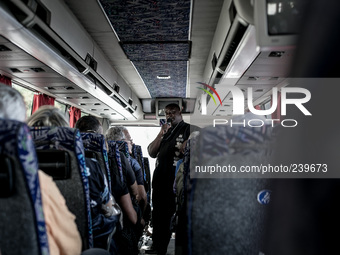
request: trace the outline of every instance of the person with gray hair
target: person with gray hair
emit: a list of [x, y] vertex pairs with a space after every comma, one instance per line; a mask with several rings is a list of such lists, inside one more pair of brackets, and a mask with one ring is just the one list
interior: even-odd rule
[[65, 114], [62, 111], [55, 107], [50, 105], [45, 105], [43, 106], [42, 106], [27, 119], [27, 124], [30, 126], [35, 127], [50, 126], [69, 127], [69, 121]]
[[[124, 177], [126, 185], [129, 186], [129, 190], [134, 210], [136, 213], [138, 218], [136, 223], [131, 224], [131, 221], [124, 221], [124, 226], [127, 228], [122, 230], [127, 232], [121, 236], [122, 243], [128, 243], [132, 247], [138, 247], [138, 241], [142, 234], [142, 229], [145, 224], [143, 217], [144, 205], [145, 203], [140, 203], [142, 197], [144, 202], [144, 197], [140, 191], [140, 183], [136, 181], [136, 175], [130, 161], [132, 157], [127, 158], [123, 152], [120, 152], [123, 172]], [[106, 133], [106, 139], [109, 141], [124, 141], [128, 144], [129, 152], [131, 154], [132, 144], [132, 140], [128, 133], [124, 133], [124, 131], [128, 132], [126, 128], [121, 126], [117, 126], [109, 128]], [[133, 254], [135, 253], [128, 250], [124, 250], [123, 253], [126, 254]], [[144, 184], [142, 181], [142, 188], [144, 189], [145, 197], [146, 202], [146, 193], [144, 188]], [[133, 185], [129, 185], [132, 183], [132, 179], [134, 181]], [[132, 248], [135, 250], [137, 248]], [[143, 178], [142, 173], [141, 176]]]
[[[122, 167], [125, 179], [125, 182], [129, 189], [129, 191], [131, 195], [132, 200], [136, 199], [138, 200], [139, 199], [138, 194], [138, 189], [135, 175], [128, 159], [125, 154], [122, 152], [120, 153], [121, 159]], [[107, 141], [125, 141], [125, 136], [123, 130], [124, 128], [120, 126], [115, 126], [117, 127], [111, 127], [111, 128], [107, 130], [106, 135], [105, 137]]]
[[[77, 255], [81, 253], [81, 239], [75, 221], [75, 217], [68, 209], [65, 200], [52, 178], [40, 170], [37, 169], [38, 173], [44, 214], [50, 253], [52, 255], [62, 254]], [[9, 86], [0, 84], [0, 118], [9, 119], [24, 122], [26, 118], [26, 109], [23, 97], [18, 91]]]
[[24, 100], [22, 96], [18, 91], [7, 85], [0, 84], [0, 118], [4, 118], [24, 122], [26, 118], [26, 108]]
[[[142, 169], [137, 160], [132, 157], [132, 145], [133, 145], [131, 137], [126, 127], [120, 126], [114, 126], [116, 127], [111, 127], [108, 131], [107, 129], [106, 138], [108, 140], [119, 141], [123, 141], [127, 143], [128, 149], [130, 156], [127, 158], [128, 164], [125, 163], [125, 156], [122, 161], [122, 165], [127, 168], [128, 175], [131, 168], [132, 169], [136, 182], [137, 193], [136, 197], [137, 201], [140, 205], [142, 212], [144, 212], [144, 210], [147, 204], [147, 196], [145, 190], [144, 184], [143, 173]], [[142, 202], [141, 204], [139, 203]]]
[[111, 127], [111, 128], [107, 130], [106, 134], [106, 138], [107, 140], [118, 141], [124, 141], [125, 139], [124, 129], [125, 131], [126, 129], [126, 128], [122, 126], [114, 126], [116, 127]]

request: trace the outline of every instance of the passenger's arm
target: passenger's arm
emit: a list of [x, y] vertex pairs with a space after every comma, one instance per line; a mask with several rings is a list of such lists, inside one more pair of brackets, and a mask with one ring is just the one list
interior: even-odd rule
[[156, 158], [158, 153], [159, 149], [162, 139], [163, 136], [167, 131], [170, 127], [168, 124], [164, 124], [161, 128], [160, 132], [158, 134], [154, 140], [154, 141], [150, 143], [147, 149], [149, 154], [152, 158]]
[[139, 197], [138, 201], [142, 206], [143, 214], [145, 210], [147, 205], [147, 196], [144, 185], [138, 185], [138, 199]]
[[134, 224], [138, 223], [137, 222], [137, 214], [134, 208], [133, 207], [129, 192], [126, 194], [120, 197], [120, 204], [122, 209], [124, 213], [130, 221]]
[[140, 200], [140, 198], [138, 198], [138, 186], [136, 180], [131, 186], [130, 184], [130, 189], [131, 195], [137, 199], [138, 200]]

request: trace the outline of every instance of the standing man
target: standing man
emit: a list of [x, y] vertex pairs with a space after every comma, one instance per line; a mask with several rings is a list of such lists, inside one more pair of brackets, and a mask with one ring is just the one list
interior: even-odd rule
[[177, 161], [183, 157], [183, 153], [185, 142], [188, 138], [190, 134], [190, 125], [183, 121], [180, 108], [177, 104], [168, 104], [165, 108], [167, 123], [162, 126], [160, 131], [154, 141], [149, 144], [148, 148], [148, 152], [151, 157], [156, 158], [157, 156], [156, 167], [153, 174], [152, 189], [153, 187], [152, 198], [153, 209], [152, 213], [153, 229], [153, 248], [157, 254], [165, 255], [167, 251], [167, 247], [171, 238], [170, 226], [171, 218], [174, 213], [176, 208], [175, 201], [175, 196], [173, 192], [173, 186]]

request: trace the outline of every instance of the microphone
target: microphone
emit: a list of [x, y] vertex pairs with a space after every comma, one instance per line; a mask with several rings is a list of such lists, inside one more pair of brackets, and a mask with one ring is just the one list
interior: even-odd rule
[[171, 125], [171, 118], [168, 118], [167, 121], [167, 123], [170, 127]]

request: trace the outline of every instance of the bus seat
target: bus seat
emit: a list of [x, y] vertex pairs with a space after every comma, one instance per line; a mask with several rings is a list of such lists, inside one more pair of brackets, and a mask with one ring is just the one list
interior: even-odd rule
[[266, 218], [270, 205], [269, 200], [259, 199], [262, 192], [268, 199], [272, 188], [270, 179], [239, 177], [230, 175], [227, 177], [210, 174], [209, 176], [194, 172], [198, 166], [224, 166], [233, 165], [239, 168], [242, 164], [247, 165], [260, 165], [266, 157], [264, 147], [271, 132], [269, 127], [245, 128], [241, 127], [215, 126], [202, 129], [195, 146], [190, 142], [190, 162], [184, 161], [185, 167], [191, 166], [190, 183], [188, 190], [188, 232], [189, 254], [263, 254], [265, 247], [264, 235]]
[[115, 141], [118, 146], [119, 150], [124, 153], [124, 154], [128, 159], [130, 156], [127, 143], [124, 141]]
[[108, 158], [108, 154], [107, 150], [104, 136], [100, 134], [92, 133], [81, 133], [81, 138], [82, 136], [83, 143], [85, 150], [85, 157], [88, 158], [94, 158], [99, 162], [100, 166], [108, 181], [110, 193], [111, 191], [111, 178], [110, 174]]
[[38, 164], [33, 141], [28, 127], [23, 123], [11, 120], [0, 119], [0, 217], [0, 253], [10, 255], [38, 254], [45, 255], [49, 254], [48, 242], [42, 206], [38, 174]]
[[[142, 151], [142, 147], [139, 145], [133, 144], [132, 149], [132, 155], [138, 162], [142, 169], [143, 173], [143, 178], [144, 182], [145, 190], [147, 193], [150, 189], [149, 184], [149, 180], [148, 175], [149, 177], [150, 173], [147, 173], [146, 167], [144, 161], [145, 161], [143, 155]], [[149, 169], [148, 170], [149, 172]]]
[[136, 145], [134, 146], [136, 149], [136, 157], [135, 157], [140, 165], [143, 171], [144, 181], [146, 176], [144, 163], [142, 149], [140, 145]]
[[151, 177], [150, 166], [149, 159], [147, 157], [143, 157], [143, 161], [145, 170], [145, 180], [144, 178], [145, 184], [145, 189], [147, 193], [148, 197], [148, 201], [150, 202], [151, 185]]
[[[67, 154], [61, 152], [58, 154], [69, 155], [70, 167], [67, 174], [71, 178], [61, 179], [55, 179], [56, 184], [64, 197], [69, 210], [76, 216], [76, 224], [81, 236], [83, 245], [82, 250], [88, 249], [93, 247], [93, 241], [89, 191], [89, 187], [85, 162], [83, 143], [81, 137], [79, 130], [66, 127], [32, 127], [31, 131], [34, 141], [36, 149], [39, 153], [51, 153], [49, 157], [52, 161], [50, 163], [54, 164], [55, 160], [54, 155], [52, 155], [56, 150], [66, 152]], [[65, 162], [67, 158], [65, 155]]]
[[120, 155], [119, 146], [117, 142], [115, 141], [109, 141], [111, 140], [107, 141], [109, 150], [108, 152], [109, 160], [110, 171], [117, 171], [119, 174], [120, 179], [123, 183], [124, 179], [122, 169], [121, 157]]
[[132, 144], [132, 156], [137, 159], [138, 156], [137, 151], [137, 145], [136, 144]]

